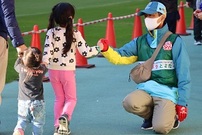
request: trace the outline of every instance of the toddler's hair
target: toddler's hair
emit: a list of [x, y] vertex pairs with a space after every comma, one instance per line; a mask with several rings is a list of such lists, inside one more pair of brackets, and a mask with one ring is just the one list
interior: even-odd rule
[[24, 56], [26, 61], [23, 61], [24, 65], [25, 66], [32, 69], [40, 66], [40, 65], [42, 61], [42, 54], [40, 50], [38, 48], [34, 47], [29, 47], [25, 52], [24, 50], [23, 56], [23, 58]]
[[25, 82], [31, 78], [40, 65], [42, 61], [42, 53], [38, 48], [34, 47], [30, 47], [25, 51], [23, 52], [22, 61], [22, 62], [24, 66], [24, 72], [27, 72], [27, 76], [25, 77], [24, 82]]

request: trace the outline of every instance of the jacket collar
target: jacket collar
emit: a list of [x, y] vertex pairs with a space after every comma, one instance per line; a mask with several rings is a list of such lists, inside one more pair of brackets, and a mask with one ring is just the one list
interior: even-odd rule
[[149, 44], [151, 47], [152, 48], [156, 48], [158, 44], [161, 40], [163, 36], [164, 36], [167, 31], [169, 31], [168, 28], [167, 24], [165, 24], [162, 28], [153, 30], [154, 31], [148, 31], [147, 38], [147, 40]]

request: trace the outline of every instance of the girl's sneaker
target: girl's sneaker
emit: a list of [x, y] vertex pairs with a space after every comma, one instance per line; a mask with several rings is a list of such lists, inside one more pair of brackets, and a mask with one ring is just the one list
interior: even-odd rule
[[15, 130], [13, 134], [14, 135], [24, 135], [24, 131], [23, 130], [19, 128], [20, 129]]
[[61, 135], [70, 135], [71, 131], [70, 132], [69, 126], [68, 115], [67, 114], [63, 114], [59, 119], [59, 125], [58, 134]]

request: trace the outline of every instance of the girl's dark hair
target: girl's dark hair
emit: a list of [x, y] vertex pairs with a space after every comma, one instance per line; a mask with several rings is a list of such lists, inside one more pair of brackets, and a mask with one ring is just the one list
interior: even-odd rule
[[65, 54], [70, 50], [72, 42], [73, 42], [73, 19], [75, 14], [75, 10], [73, 6], [69, 3], [59, 3], [55, 5], [52, 9], [52, 11], [50, 15], [49, 20], [48, 30], [55, 27], [57, 25], [59, 25], [61, 27], [65, 27], [66, 29], [65, 35], [66, 37], [66, 44], [63, 49], [63, 53]]
[[42, 54], [40, 50], [38, 48], [34, 47], [30, 47], [24, 52], [23, 56], [24, 55], [25, 58], [26, 56], [26, 64], [25, 66], [31, 69], [39, 67], [42, 61]]

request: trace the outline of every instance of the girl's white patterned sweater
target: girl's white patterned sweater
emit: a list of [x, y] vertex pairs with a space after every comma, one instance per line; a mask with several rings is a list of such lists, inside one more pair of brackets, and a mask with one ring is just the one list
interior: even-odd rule
[[48, 69], [59, 70], [75, 70], [76, 66], [76, 53], [80, 52], [79, 53], [87, 58], [95, 56], [100, 53], [100, 50], [98, 46], [94, 46], [92, 47], [88, 46], [86, 42], [79, 31], [74, 31], [74, 37], [73, 42], [71, 46], [71, 49], [65, 54], [62, 53], [63, 47], [66, 43], [65, 33], [66, 29], [61, 27], [56, 27], [51, 29], [50, 28], [47, 32], [44, 47], [43, 62], [49, 63], [48, 64]]

